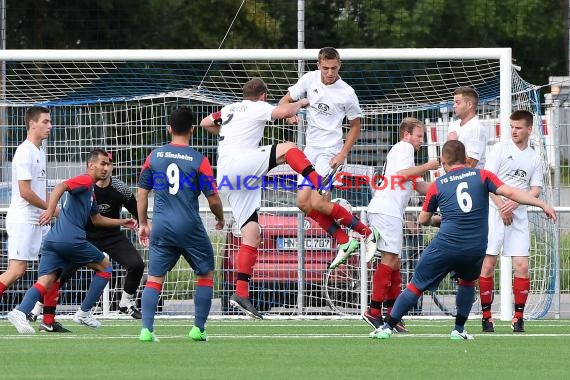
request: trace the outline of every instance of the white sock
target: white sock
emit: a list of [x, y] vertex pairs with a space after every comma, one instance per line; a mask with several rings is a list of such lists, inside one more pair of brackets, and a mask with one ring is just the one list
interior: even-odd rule
[[133, 302], [134, 298], [134, 295], [132, 294], [126, 293], [124, 290], [122, 293], [121, 300], [119, 304], [120, 307], [126, 307], [130, 306]]
[[34, 307], [31, 312], [33, 314], [36, 316], [39, 316], [42, 312], [43, 308], [43, 304], [41, 302], [37, 301]]

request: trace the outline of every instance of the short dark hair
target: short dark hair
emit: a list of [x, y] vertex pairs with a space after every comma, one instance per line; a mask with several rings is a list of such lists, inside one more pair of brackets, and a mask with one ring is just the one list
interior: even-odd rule
[[417, 127], [424, 129], [424, 125], [422, 122], [415, 118], [411, 117], [405, 117], [401, 122], [399, 127], [400, 137], [401, 138], [405, 137], [404, 136], [405, 132], [412, 134], [414, 129]]
[[194, 115], [191, 109], [187, 106], [183, 106], [173, 111], [170, 115], [169, 124], [171, 128], [174, 135], [183, 135], [188, 133], [192, 129], [195, 124]]
[[333, 47], [324, 47], [322, 48], [321, 48], [318, 54], [318, 60], [319, 62], [323, 60], [331, 60], [335, 59], [339, 61], [340, 61], [340, 56], [338, 50]]
[[522, 120], [525, 122], [526, 126], [531, 127], [533, 126], [533, 123], [534, 117], [532, 113], [526, 110], [516, 110], [518, 111], [514, 111], [510, 116], [510, 120], [517, 121]]
[[477, 106], [479, 101], [479, 96], [476, 90], [470, 87], [459, 87], [454, 91], [453, 95], [460, 95], [464, 97], [465, 98], [467, 98], [474, 103], [475, 106]]
[[36, 121], [37, 121], [41, 114], [50, 112], [49, 109], [43, 106], [32, 106], [26, 110], [24, 118], [25, 120], [25, 125], [27, 130], [29, 130], [31, 120]]
[[447, 165], [466, 164], [466, 157], [465, 146], [461, 141], [457, 140], [449, 140], [443, 145], [442, 152], [442, 157]]
[[267, 87], [265, 83], [262, 79], [258, 77], [254, 77], [245, 83], [243, 87], [243, 98], [251, 100], [256, 99], [261, 95], [268, 92]]
[[92, 163], [97, 161], [101, 155], [104, 156], [109, 157], [109, 156], [108, 152], [101, 148], [95, 148], [88, 153], [86, 160], [87, 164]]

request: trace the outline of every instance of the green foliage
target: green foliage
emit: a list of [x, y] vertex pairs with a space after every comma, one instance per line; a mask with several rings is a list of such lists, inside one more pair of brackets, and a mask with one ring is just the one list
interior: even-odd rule
[[[17, 2], [7, 2], [7, 48], [89, 48], [189, 48], [297, 48], [297, 2], [292, 0], [149, 0], [75, 0], [21, 0]], [[522, 76], [532, 83], [542, 84], [547, 82], [548, 76], [566, 74], [565, 22], [567, 10], [563, 1], [521, 0], [319, 0], [305, 0], [305, 48], [317, 48], [327, 45], [343, 48], [372, 47], [376, 48], [491, 47], [512, 47], [516, 64], [522, 66]]]

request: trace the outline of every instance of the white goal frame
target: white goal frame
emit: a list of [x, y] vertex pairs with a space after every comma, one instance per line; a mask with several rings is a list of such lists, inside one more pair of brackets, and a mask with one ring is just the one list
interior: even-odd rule
[[[183, 50], [167, 50], [0, 50], [0, 61], [71, 61], [75, 60], [94, 61], [106, 60], [111, 61], [119, 60], [124, 61], [172, 61], [177, 60], [200, 61], [224, 60], [228, 61], [239, 60], [304, 60], [315, 61], [318, 54], [318, 49], [271, 49], [233, 49], [213, 50], [209, 49]], [[342, 59], [347, 60], [355, 59], [382, 60], [392, 59], [405, 60], [422, 59], [426, 60], [445, 59], [487, 59], [500, 60], [500, 112], [501, 136], [509, 138], [509, 118], [511, 111], [511, 87], [512, 53], [510, 48], [473, 48], [465, 49], [461, 48], [443, 49], [436, 49], [338, 49]], [[509, 257], [501, 256], [501, 271], [500, 290], [501, 294], [500, 313], [501, 320], [510, 320], [512, 315], [512, 304], [511, 261]]]

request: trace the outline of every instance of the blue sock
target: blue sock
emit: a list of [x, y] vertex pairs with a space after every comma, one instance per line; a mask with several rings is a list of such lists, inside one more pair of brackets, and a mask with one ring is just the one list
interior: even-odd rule
[[397, 297], [397, 298], [395, 303], [391, 311], [390, 315], [396, 322], [400, 321], [403, 316], [415, 305], [416, 305], [419, 298], [419, 296], [414, 293], [407, 288]]
[[112, 272], [112, 265], [111, 265], [105, 269], [105, 271], [96, 272], [93, 276], [88, 290], [86, 295], [81, 305], [81, 311], [88, 312], [94, 306], [99, 299], [104, 289], [108, 283], [110, 279]]
[[[154, 326], [154, 318], [155, 314], [159, 301], [160, 295], [160, 291], [156, 288], [161, 288], [160, 284], [156, 283], [151, 283], [147, 282], [142, 294], [141, 302], [142, 324], [142, 328], [146, 328], [150, 330], [150, 331], [154, 331], [153, 324]], [[148, 286], [152, 284], [153, 286]]]
[[196, 287], [194, 299], [195, 305], [195, 320], [194, 324], [203, 332], [205, 328], [205, 326], [210, 310], [212, 301], [213, 293], [213, 287], [208, 285], [202, 285]]
[[26, 315], [31, 312], [37, 301], [43, 298], [39, 290], [34, 286], [33, 286], [27, 290], [22, 300], [21, 304], [17, 306], [17, 309], [21, 311]]
[[475, 293], [475, 289], [474, 286], [467, 286], [458, 284], [457, 288], [456, 299], [456, 304], [457, 312], [455, 328], [460, 333], [464, 331], [464, 326], [468, 316], [471, 310]]

